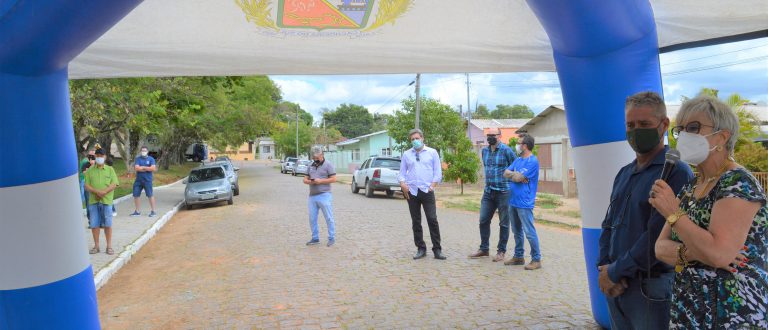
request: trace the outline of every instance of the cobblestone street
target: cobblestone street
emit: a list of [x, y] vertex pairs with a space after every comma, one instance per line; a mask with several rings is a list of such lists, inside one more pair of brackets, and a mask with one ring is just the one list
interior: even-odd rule
[[[539, 226], [544, 268], [527, 272], [520, 266], [505, 266], [487, 259], [471, 260], [465, 256], [476, 250], [479, 243], [477, 214], [440, 208], [438, 212], [446, 261], [434, 260], [430, 252], [427, 258], [415, 261], [410, 257], [415, 253], [406, 202], [399, 195], [388, 199], [382, 192], [369, 199], [362, 194], [352, 195], [348, 185], [336, 184], [333, 189], [337, 234], [337, 245], [326, 247], [327, 234], [324, 219], [320, 218], [321, 245], [304, 246], [310, 237], [306, 202], [308, 189], [299, 178], [280, 174], [279, 170], [263, 163], [244, 162], [240, 174], [241, 194], [232, 206], [222, 204], [180, 212], [98, 292], [102, 326], [107, 329], [203, 328], [330, 329], [392, 329], [415, 328], [504, 329], [597, 328], [591, 317], [580, 232]], [[495, 247], [498, 236], [498, 225], [494, 219], [490, 246]], [[428, 230], [424, 220], [425, 240], [429, 246]]]

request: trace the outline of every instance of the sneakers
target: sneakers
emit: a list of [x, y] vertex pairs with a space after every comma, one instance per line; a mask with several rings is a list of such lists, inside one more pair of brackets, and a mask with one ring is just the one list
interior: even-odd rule
[[523, 258], [514, 257], [504, 262], [504, 265], [524, 265], [525, 263], [525, 259]]
[[335, 244], [335, 240], [329, 240], [327, 244], [327, 247], [330, 247]]
[[526, 270], [534, 270], [542, 268], [541, 261], [531, 261], [531, 262], [523, 268]]
[[319, 244], [319, 239], [313, 239], [309, 241], [306, 244], [307, 246]]
[[153, 217], [157, 215], [155, 211], [151, 211], [148, 216], [149, 217]]
[[112, 215], [114, 217], [116, 217], [117, 216], [117, 212], [113, 212]]
[[134, 217], [140, 216], [141, 215], [140, 212], [136, 211], [134, 211], [134, 212], [129, 215], [129, 216]]

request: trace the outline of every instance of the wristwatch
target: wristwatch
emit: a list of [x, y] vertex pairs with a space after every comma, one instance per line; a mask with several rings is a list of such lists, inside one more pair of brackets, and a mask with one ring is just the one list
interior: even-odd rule
[[666, 220], [669, 225], [673, 227], [680, 218], [681, 217], [684, 215], [686, 215], [686, 212], [682, 210], [678, 210], [678, 211], [666, 217]]

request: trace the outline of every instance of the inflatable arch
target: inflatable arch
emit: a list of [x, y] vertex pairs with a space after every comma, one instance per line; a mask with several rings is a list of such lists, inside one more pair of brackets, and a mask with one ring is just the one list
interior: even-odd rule
[[[77, 166], [68, 87], [68, 63], [139, 4], [140, 0], [103, 1], [39, 0], [0, 0], [0, 131], [0, 143], [4, 154], [14, 159], [0, 164], [0, 329], [58, 328], [63, 329], [99, 329], [100, 325], [93, 276], [86, 248], [78, 197]], [[598, 237], [614, 173], [634, 157], [625, 141], [623, 104], [626, 96], [645, 89], [662, 93], [656, 27], [651, 4], [646, 0], [602, 1], [598, 7], [592, 0], [546, 1], [528, 0], [528, 4], [549, 36], [566, 106], [582, 207], [584, 252], [594, 318], [603, 326], [610, 325], [604, 297], [597, 288]]]

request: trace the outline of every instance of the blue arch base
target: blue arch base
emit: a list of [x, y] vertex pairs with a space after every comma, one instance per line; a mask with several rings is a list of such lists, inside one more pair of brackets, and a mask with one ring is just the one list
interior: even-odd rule
[[36, 287], [13, 290], [0, 290], [0, 330], [13, 329], [99, 329], [100, 327], [92, 267], [90, 266], [80, 273], [63, 280]]
[[582, 228], [582, 234], [585, 256], [586, 267], [588, 279], [591, 307], [594, 319], [602, 326], [607, 327], [611, 324], [605, 295], [600, 291], [598, 283], [598, 271], [596, 265], [599, 258], [599, 238], [602, 230], [593, 228]]

